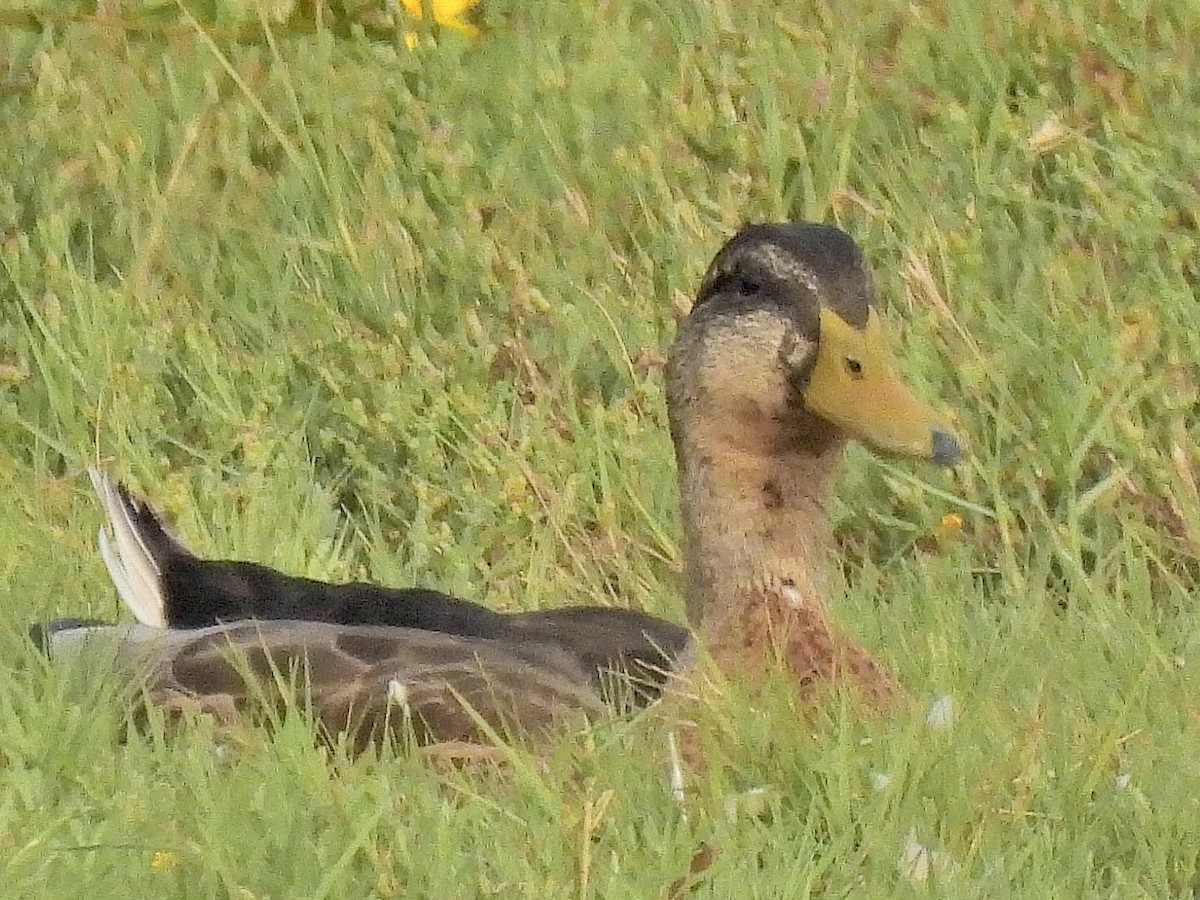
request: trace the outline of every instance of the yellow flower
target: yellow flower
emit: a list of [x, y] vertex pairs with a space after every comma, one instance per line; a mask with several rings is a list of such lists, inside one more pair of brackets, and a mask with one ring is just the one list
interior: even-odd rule
[[477, 36], [479, 29], [465, 20], [464, 15], [477, 5], [481, 0], [401, 0], [401, 4], [409, 15], [416, 19], [423, 19], [425, 7], [429, 8], [437, 25], [459, 31], [470, 36]]
[[955, 532], [961, 530], [964, 523], [962, 517], [955, 513], [946, 513], [941, 517], [940, 524], [940, 528], [942, 532], [947, 533]]
[[179, 856], [169, 851], [156, 851], [151, 858], [150, 865], [153, 869], [162, 869], [177, 868], [180, 864]]

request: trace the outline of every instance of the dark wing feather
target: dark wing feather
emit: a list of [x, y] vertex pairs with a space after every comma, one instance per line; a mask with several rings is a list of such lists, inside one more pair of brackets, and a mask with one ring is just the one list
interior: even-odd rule
[[[507, 639], [525, 644], [550, 644], [567, 652], [590, 674], [594, 684], [605, 693], [615, 684], [620, 685], [624, 695], [615, 700], [627, 700], [640, 707], [658, 696], [674, 664], [692, 638], [687, 630], [663, 619], [636, 610], [591, 606], [577, 606], [507, 615], [503, 633]], [[628, 677], [614, 682], [608, 676], [611, 672]], [[627, 685], [632, 692], [623, 689]]]
[[162, 582], [167, 620], [172, 627], [196, 628], [248, 618], [317, 621], [351, 625], [389, 625], [487, 637], [499, 624], [501, 615], [480, 605], [433, 590], [418, 588], [396, 589], [365, 583], [335, 584], [289, 575], [256, 563], [228, 560], [207, 560], [192, 555], [172, 558], [162, 568]]

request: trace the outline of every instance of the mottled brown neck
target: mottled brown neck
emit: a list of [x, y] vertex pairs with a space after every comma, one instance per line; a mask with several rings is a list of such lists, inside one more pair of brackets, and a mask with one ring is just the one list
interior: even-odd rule
[[818, 420], [793, 414], [791, 427], [769, 427], [724, 416], [698, 417], [684, 434], [678, 435], [682, 510], [687, 541], [686, 574], [688, 617], [702, 639], [732, 623], [731, 612], [751, 601], [747, 594], [766, 580], [786, 586], [801, 600], [821, 606], [829, 590], [827, 571], [831, 547], [828, 506], [832, 482], [845, 443]]
[[793, 412], [791, 429], [772, 429], [727, 415], [693, 418], [687, 427], [676, 430], [687, 551], [685, 561], [689, 618], [707, 657], [726, 675], [747, 684], [757, 683], [769, 670], [784, 668], [801, 697], [848, 677], [872, 704], [884, 706], [904, 693], [872, 656], [828, 619], [826, 607], [832, 546], [827, 504], [845, 442], [817, 420]]

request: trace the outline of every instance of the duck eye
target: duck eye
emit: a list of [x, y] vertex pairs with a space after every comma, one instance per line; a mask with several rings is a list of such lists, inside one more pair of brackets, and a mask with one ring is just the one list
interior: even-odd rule
[[738, 293], [743, 296], [753, 296], [758, 294], [762, 287], [761, 283], [755, 280], [743, 277], [738, 280], [737, 285]]
[[850, 357], [846, 357], [845, 362], [846, 368], [851, 377], [855, 379], [859, 379], [863, 377], [863, 364], [858, 360]]

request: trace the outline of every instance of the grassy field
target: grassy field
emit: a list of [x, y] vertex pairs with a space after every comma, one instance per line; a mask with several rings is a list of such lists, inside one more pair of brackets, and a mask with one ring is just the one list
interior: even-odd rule
[[[417, 26], [412, 40], [379, 25], [368, 1], [314, 21], [311, 4], [206, 4], [191, 21], [173, 4], [115, 3], [104, 28], [80, 5], [2, 3], [0, 39], [0, 895], [19, 897], [1191, 897], [1200, 871], [1200, 452], [1195, 441], [1200, 400], [1200, 92], [1200, 24], [1189, 1], [975, 2], [483, 2], [478, 37]], [[104, 685], [80, 700], [23, 638], [31, 620], [122, 614], [93, 544], [100, 517], [82, 469], [98, 459], [163, 503], [195, 548], [321, 577], [435, 585], [504, 608], [615, 602], [681, 618], [674, 469], [663, 402], [661, 356], [710, 256], [741, 221], [792, 218], [838, 221], [872, 258], [912, 382], [955, 409], [971, 456], [950, 473], [850, 455], [835, 511], [847, 578], [832, 607], [928, 706], [950, 697], [953, 720], [932, 728], [922, 711], [869, 725], [838, 707], [802, 723], [785, 706], [727, 710], [725, 751], [680, 808], [668, 790], [661, 733], [644, 718], [566, 737], [545, 766], [527, 759], [507, 774], [439, 773], [408, 755], [349, 759], [314, 748], [302, 716], [218, 751], [202, 722], [171, 741], [134, 734]], [[760, 815], [727, 816], [726, 797], [753, 785], [771, 786]], [[917, 843], [938, 853], [926, 881], [912, 859]]]

